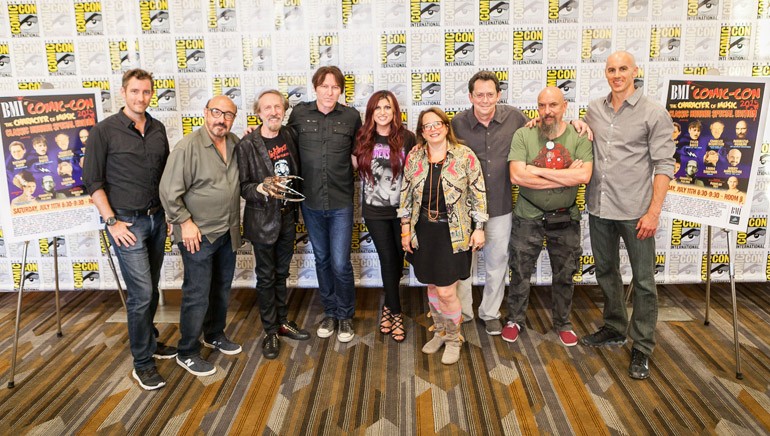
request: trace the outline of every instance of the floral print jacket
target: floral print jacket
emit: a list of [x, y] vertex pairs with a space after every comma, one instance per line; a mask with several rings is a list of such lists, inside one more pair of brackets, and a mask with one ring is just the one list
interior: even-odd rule
[[[454, 253], [468, 250], [470, 236], [472, 232], [472, 220], [476, 222], [484, 222], [488, 220], [485, 183], [480, 163], [472, 150], [467, 146], [460, 144], [448, 144], [446, 160], [441, 170], [442, 186], [446, 207], [451, 241]], [[396, 215], [401, 218], [410, 217], [411, 240], [413, 248], [418, 248], [417, 236], [414, 229], [419, 218], [425, 181], [429, 174], [429, 163], [425, 145], [414, 147], [407, 157], [401, 191], [400, 207]]]

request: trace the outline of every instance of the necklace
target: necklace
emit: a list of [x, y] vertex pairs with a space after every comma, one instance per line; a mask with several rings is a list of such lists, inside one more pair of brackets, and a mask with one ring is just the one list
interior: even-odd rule
[[434, 222], [438, 221], [439, 215], [439, 199], [441, 188], [441, 178], [440, 173], [436, 184], [437, 186], [437, 195], [435, 215], [432, 213], [431, 209], [433, 181], [433, 167], [443, 165], [446, 159], [446, 154], [442, 160], [436, 162], [432, 162], [430, 151], [429, 147], [427, 151], [429, 163], [429, 191], [428, 214], [428, 220]]

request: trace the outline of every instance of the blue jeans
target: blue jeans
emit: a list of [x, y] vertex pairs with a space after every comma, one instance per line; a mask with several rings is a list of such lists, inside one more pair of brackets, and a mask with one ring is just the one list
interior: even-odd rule
[[227, 232], [212, 243], [204, 235], [200, 244], [200, 250], [192, 254], [185, 248], [183, 242], [178, 244], [182, 256], [184, 271], [180, 317], [180, 332], [181, 336], [178, 347], [179, 358], [198, 355], [200, 351], [199, 338], [202, 332], [207, 342], [223, 338], [230, 292], [236, 261], [236, 252], [231, 248], [231, 236]]
[[633, 312], [630, 324], [629, 335], [633, 341], [633, 347], [650, 356], [655, 346], [654, 333], [658, 316], [657, 293], [654, 277], [655, 257], [655, 238], [651, 237], [644, 240], [638, 240], [636, 226], [639, 220], [614, 220], [604, 219], [589, 214], [589, 228], [596, 269], [596, 278], [605, 298], [603, 317], [605, 325], [623, 334], [628, 330], [629, 322], [625, 304], [625, 294], [619, 267], [619, 238], [623, 238], [632, 268], [634, 290], [633, 295]]
[[155, 366], [152, 356], [156, 349], [157, 330], [152, 326], [159, 299], [158, 283], [164, 256], [164, 246], [167, 227], [163, 210], [151, 216], [127, 216], [115, 215], [118, 220], [132, 224], [129, 228], [136, 238], [136, 243], [132, 246], [117, 246], [108, 229], [107, 234], [115, 252], [126, 287], [127, 324], [131, 351], [134, 361], [134, 368], [140, 370]]
[[350, 257], [353, 219], [353, 206], [341, 209], [319, 210], [311, 209], [302, 204], [302, 211], [303, 216], [313, 250], [320, 295], [326, 316], [338, 319], [352, 319], [354, 315], [355, 296], [354, 279]]

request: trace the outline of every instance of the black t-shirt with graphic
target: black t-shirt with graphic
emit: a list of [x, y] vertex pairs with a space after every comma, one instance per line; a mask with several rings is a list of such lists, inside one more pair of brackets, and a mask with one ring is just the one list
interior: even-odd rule
[[402, 170], [397, 177], [393, 177], [393, 171], [390, 160], [390, 147], [388, 143], [388, 137], [376, 134], [371, 164], [371, 171], [374, 181], [364, 180], [362, 184], [363, 188], [362, 216], [367, 219], [396, 219], [396, 210], [399, 206], [401, 182], [405, 157], [415, 144], [415, 137], [410, 134], [406, 134], [401, 156]]

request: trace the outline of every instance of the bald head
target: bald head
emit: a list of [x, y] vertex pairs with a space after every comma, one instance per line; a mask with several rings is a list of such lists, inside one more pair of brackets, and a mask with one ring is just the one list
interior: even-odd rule
[[634, 79], [637, 75], [638, 69], [632, 54], [626, 51], [618, 51], [611, 54], [606, 61], [605, 74], [613, 94], [613, 96], [621, 99], [621, 101], [635, 92]]
[[563, 122], [563, 117], [567, 107], [567, 103], [564, 98], [563, 92], [559, 88], [551, 86], [546, 88], [541, 91], [538, 97], [538, 111], [541, 118], [540, 129], [544, 136], [551, 139], [559, 134], [565, 126]]
[[543, 98], [554, 99], [561, 103], [565, 102], [563, 93], [561, 89], [555, 86], [548, 86], [541, 91], [538, 96], [538, 102]]
[[215, 140], [224, 139], [230, 131], [237, 113], [237, 107], [229, 97], [220, 95], [209, 100], [204, 111], [204, 116], [205, 126], [211, 138]]

